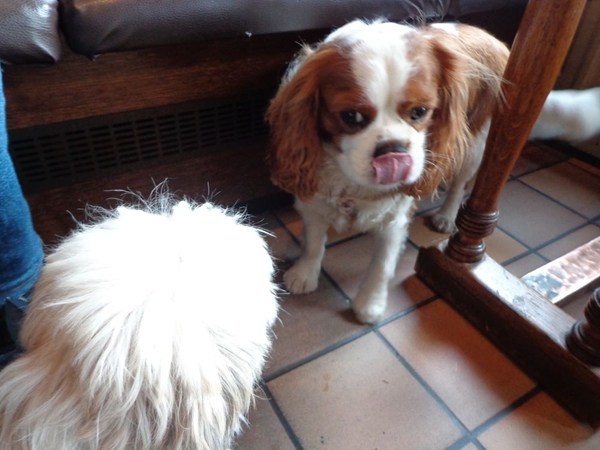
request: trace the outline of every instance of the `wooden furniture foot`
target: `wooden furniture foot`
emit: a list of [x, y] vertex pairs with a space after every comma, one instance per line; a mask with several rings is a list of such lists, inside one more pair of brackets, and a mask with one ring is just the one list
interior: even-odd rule
[[593, 292], [592, 297], [586, 307], [585, 312], [585, 319], [575, 323], [567, 337], [567, 345], [570, 351], [581, 360], [593, 366], [600, 367], [600, 287]]

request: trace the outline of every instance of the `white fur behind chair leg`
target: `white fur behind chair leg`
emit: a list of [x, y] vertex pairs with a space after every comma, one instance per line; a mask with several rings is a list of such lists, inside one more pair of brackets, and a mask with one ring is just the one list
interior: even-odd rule
[[372, 258], [366, 274], [362, 281], [357, 294], [353, 300], [352, 307], [359, 321], [363, 323], [375, 323], [382, 319], [387, 306], [389, 285], [394, 275], [398, 260], [403, 250], [408, 233], [409, 211], [412, 201], [407, 201], [408, 207], [404, 213], [398, 214], [396, 219], [375, 232], [375, 244]]
[[323, 258], [325, 250], [325, 246], [329, 224], [318, 212], [311, 208], [303, 208], [301, 203], [297, 202], [297, 208], [302, 218], [303, 228], [303, 233], [302, 254], [292, 267], [285, 273], [284, 280], [287, 290], [292, 293], [297, 294], [308, 293], [314, 291], [318, 286], [318, 282]]
[[559, 139], [574, 143], [586, 140], [600, 133], [600, 87], [583, 90], [562, 90], [550, 92], [536, 123], [530, 135], [530, 139]]

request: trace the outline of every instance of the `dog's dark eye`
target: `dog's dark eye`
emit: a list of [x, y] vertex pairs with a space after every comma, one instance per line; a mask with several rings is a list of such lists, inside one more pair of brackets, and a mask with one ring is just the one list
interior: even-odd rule
[[360, 112], [356, 111], [344, 111], [339, 114], [342, 121], [348, 126], [352, 128], [363, 128], [366, 124], [366, 120], [364, 116]]
[[428, 109], [424, 107], [416, 107], [409, 112], [409, 117], [412, 122], [416, 122], [416, 123], [420, 122], [424, 119], [428, 112]]

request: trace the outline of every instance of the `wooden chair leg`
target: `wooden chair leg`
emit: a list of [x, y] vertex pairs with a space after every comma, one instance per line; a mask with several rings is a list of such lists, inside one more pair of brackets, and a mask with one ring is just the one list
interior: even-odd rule
[[592, 297], [586, 307], [585, 312], [585, 320], [578, 321], [573, 327], [567, 338], [567, 346], [571, 352], [581, 360], [593, 366], [600, 367], [600, 287], [593, 292]]
[[497, 206], [502, 190], [539, 114], [546, 98], [557, 78], [567, 54], [585, 5], [586, 0], [563, 0], [559, 1], [531, 0], [527, 8], [514, 43], [504, 76], [506, 80], [503, 91], [505, 103], [494, 117], [487, 142], [486, 152], [479, 171], [484, 176], [479, 176], [466, 206], [460, 209], [456, 224], [459, 231], [450, 240], [447, 250], [452, 259], [462, 262], [475, 262], [482, 259], [485, 249], [484, 238], [493, 232], [498, 218]]

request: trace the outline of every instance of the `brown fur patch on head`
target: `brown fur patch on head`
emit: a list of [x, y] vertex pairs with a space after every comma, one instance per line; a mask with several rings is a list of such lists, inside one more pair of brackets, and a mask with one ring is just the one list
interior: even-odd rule
[[[352, 75], [348, 73], [348, 76], [337, 76], [332, 79], [325, 79], [323, 83], [321, 92], [322, 102], [322, 107], [320, 113], [320, 123], [322, 138], [327, 142], [331, 142], [335, 147], [339, 149], [341, 145], [341, 139], [345, 136], [353, 135], [361, 131], [373, 121], [377, 114], [376, 108], [369, 103], [364, 93], [356, 83]], [[359, 114], [363, 121], [361, 125], [357, 126], [351, 126], [341, 118], [344, 113]]]
[[271, 142], [268, 157], [273, 182], [284, 190], [293, 194], [302, 200], [309, 200], [319, 188], [319, 170], [323, 162], [323, 154], [322, 137], [331, 138], [337, 133], [336, 128], [339, 124], [334, 121], [330, 115], [322, 115], [325, 96], [329, 97], [334, 85], [341, 87], [351, 84], [352, 75], [349, 58], [346, 51], [341, 47], [333, 44], [323, 44], [315, 50], [305, 49], [287, 79], [280, 87], [267, 112], [266, 118], [271, 128]]
[[[402, 93], [402, 101], [397, 108], [397, 112], [400, 117], [418, 131], [423, 131], [431, 126], [433, 115], [439, 104], [439, 91], [438, 86], [439, 70], [438, 65], [435, 60], [430, 57], [430, 53], [429, 42], [416, 30], [407, 36], [408, 44], [408, 50], [407, 57], [411, 62], [412, 68], [408, 79]], [[415, 108], [426, 108], [428, 113], [419, 121], [413, 121], [410, 116]]]
[[456, 170], [461, 166], [474, 138], [494, 112], [501, 98], [502, 76], [508, 57], [508, 50], [504, 45], [487, 33], [477, 28], [464, 25], [456, 25], [456, 34], [433, 27], [424, 27], [419, 31], [427, 36], [429, 44], [428, 55], [436, 65], [435, 80], [438, 91], [439, 104], [434, 112], [429, 130], [427, 164], [424, 174], [414, 185], [403, 188], [402, 193], [419, 198], [433, 195], [441, 182], [445, 179], [452, 179]]

